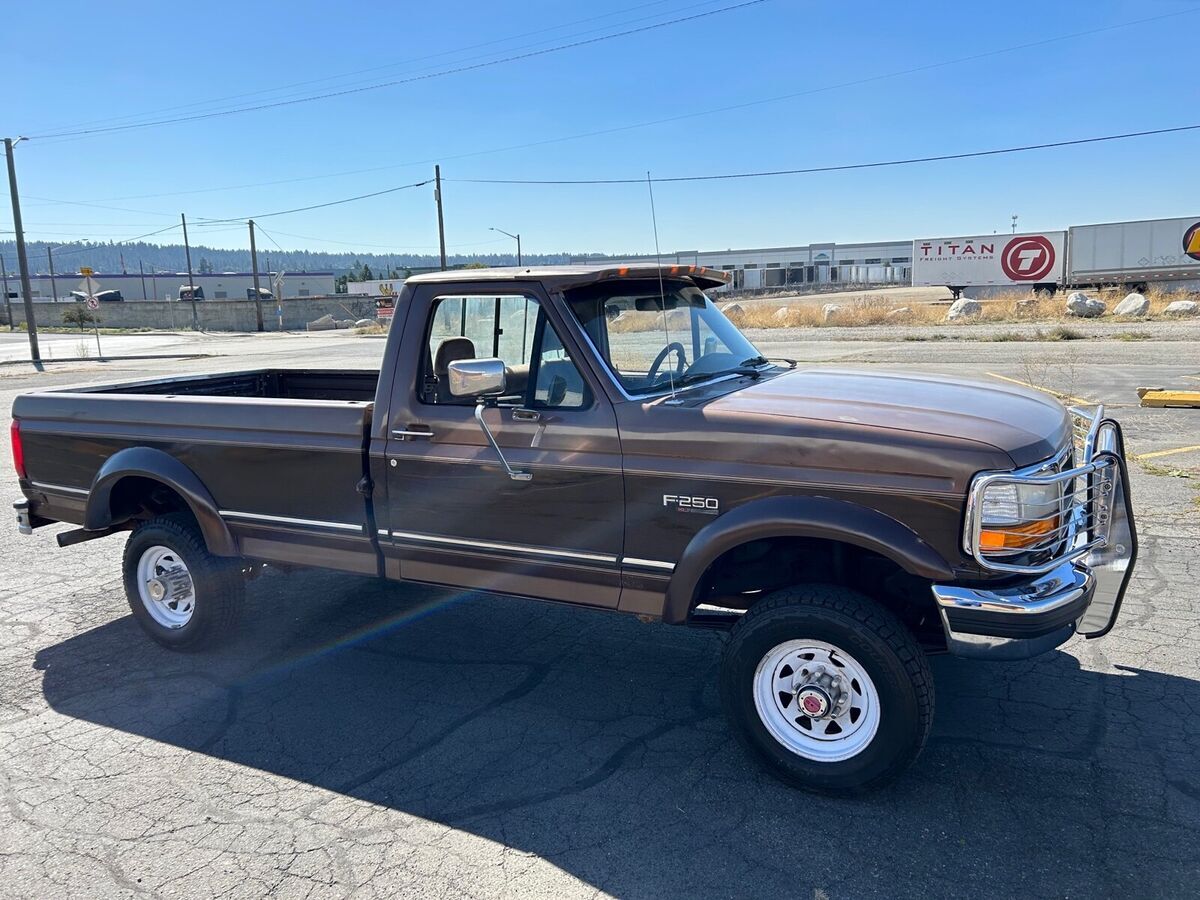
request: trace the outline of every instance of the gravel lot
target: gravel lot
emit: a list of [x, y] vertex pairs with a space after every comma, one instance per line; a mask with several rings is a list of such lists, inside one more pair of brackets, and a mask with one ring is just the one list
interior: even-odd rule
[[[216, 654], [169, 654], [144, 638], [130, 618], [120, 583], [120, 536], [59, 551], [48, 528], [29, 538], [0, 529], [0, 895], [14, 897], [257, 896], [548, 896], [1049, 897], [1194, 896], [1200, 873], [1200, 600], [1195, 587], [1200, 568], [1200, 449], [1132, 464], [1142, 557], [1118, 628], [1103, 641], [1078, 641], [1032, 662], [990, 665], [944, 657], [934, 660], [939, 709], [931, 742], [913, 770], [888, 790], [861, 801], [831, 801], [788, 790], [752, 768], [727, 731], [713, 687], [721, 635], [654, 626], [609, 614], [319, 573], [267, 576], [251, 584], [242, 640]], [[1184, 341], [1033, 343], [901, 342], [885, 332], [847, 343], [816, 334], [771, 333], [758, 346], [808, 362], [1001, 376], [1036, 382], [1116, 410], [1134, 455], [1200, 445], [1200, 410], [1142, 410], [1133, 392], [1136, 385], [1199, 385], [1200, 342]], [[60, 365], [41, 375], [19, 366], [0, 367], [0, 414], [22, 390], [71, 382], [269, 365], [372, 365], [384, 342], [327, 334], [156, 339], [152, 352], [213, 353], [202, 359]], [[19, 496], [5, 440], [0, 456], [0, 504]]]

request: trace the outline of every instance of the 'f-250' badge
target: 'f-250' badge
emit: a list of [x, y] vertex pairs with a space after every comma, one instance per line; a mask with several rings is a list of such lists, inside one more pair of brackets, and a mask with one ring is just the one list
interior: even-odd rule
[[715, 516], [720, 514], [719, 498], [710, 497], [674, 495], [668, 494], [663, 496], [663, 506], [672, 507], [680, 512], [702, 514]]

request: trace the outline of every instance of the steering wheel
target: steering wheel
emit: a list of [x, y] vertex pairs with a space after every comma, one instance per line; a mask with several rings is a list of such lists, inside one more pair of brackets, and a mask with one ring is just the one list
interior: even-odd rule
[[669, 354], [674, 351], [678, 354], [678, 360], [675, 371], [676, 377], [681, 377], [686, 367], [686, 351], [683, 345], [677, 341], [673, 341], [660, 350], [653, 362], [648, 372], [646, 381], [647, 385], [653, 385], [657, 377], [659, 369]]

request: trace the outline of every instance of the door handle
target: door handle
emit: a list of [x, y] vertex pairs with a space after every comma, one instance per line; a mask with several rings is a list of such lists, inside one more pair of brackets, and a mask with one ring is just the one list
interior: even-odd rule
[[516, 408], [512, 410], [512, 419], [520, 421], [529, 421], [536, 422], [541, 419], [539, 411], [522, 408]]
[[391, 432], [392, 437], [400, 441], [424, 439], [432, 439], [433, 433], [427, 427], [411, 424], [402, 429], [393, 429]]

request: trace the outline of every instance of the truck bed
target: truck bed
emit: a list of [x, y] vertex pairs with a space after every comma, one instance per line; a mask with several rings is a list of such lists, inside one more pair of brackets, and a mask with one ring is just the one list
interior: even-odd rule
[[357, 486], [367, 472], [365, 444], [375, 402], [376, 371], [270, 369], [48, 390], [19, 397], [13, 406], [27, 454], [31, 512], [39, 517], [83, 525], [89, 494], [107, 460], [128, 448], [151, 448], [179, 461], [199, 477], [245, 557], [373, 572], [376, 564], [366, 503]]

